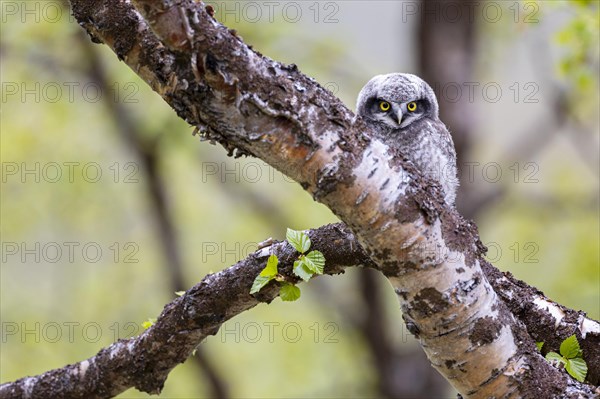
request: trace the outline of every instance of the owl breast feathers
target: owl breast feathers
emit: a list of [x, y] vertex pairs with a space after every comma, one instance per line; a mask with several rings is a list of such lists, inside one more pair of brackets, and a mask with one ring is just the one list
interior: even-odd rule
[[437, 99], [431, 87], [418, 76], [410, 74], [394, 73], [392, 74], [374, 76], [360, 91], [357, 101], [357, 114], [367, 123], [380, 139], [391, 147], [396, 149], [416, 166], [423, 174], [439, 184], [443, 191], [446, 204], [454, 205], [458, 184], [456, 164], [456, 154], [451, 136], [444, 123], [439, 120]]

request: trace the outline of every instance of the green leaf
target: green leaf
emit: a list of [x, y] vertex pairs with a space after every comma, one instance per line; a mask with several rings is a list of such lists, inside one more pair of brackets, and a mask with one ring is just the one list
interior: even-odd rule
[[581, 358], [566, 359], [565, 368], [570, 375], [574, 378], [580, 382], [584, 381], [587, 374], [588, 368], [586, 362]]
[[548, 352], [545, 357], [547, 361], [555, 361], [559, 362], [564, 363], [566, 359], [557, 353], [555, 352]]
[[537, 342], [535, 343], [538, 350], [538, 351], [542, 351], [541, 350], [544, 344], [544, 342]]
[[249, 294], [253, 294], [258, 292], [267, 284], [273, 279], [276, 277], [274, 276], [264, 276], [260, 275], [255, 278], [252, 287]]
[[156, 322], [156, 318], [149, 318], [149, 319], [145, 321], [141, 324], [144, 329], [148, 329], [149, 328]]
[[305, 253], [311, 247], [311, 242], [308, 236], [304, 232], [298, 231], [293, 230], [288, 228], [286, 234], [286, 239], [297, 251], [301, 253]]
[[566, 359], [570, 359], [578, 357], [581, 353], [579, 344], [575, 335], [571, 335], [562, 342], [560, 346], [560, 352]]
[[325, 260], [324, 256], [320, 251], [314, 250], [307, 254], [304, 259], [304, 262], [309, 269], [315, 273], [319, 274], [323, 274], [325, 264]]
[[298, 287], [294, 285], [289, 283], [285, 283], [280, 289], [280, 296], [283, 302], [284, 301], [294, 301], [300, 298], [301, 293], [299, 288]]
[[275, 255], [270, 255], [267, 262], [266, 267], [261, 271], [260, 276], [264, 276], [266, 277], [275, 276], [278, 272], [278, 257]]
[[293, 273], [297, 276], [301, 278], [302, 280], [307, 281], [312, 277], [313, 273], [306, 265], [304, 261], [304, 259], [300, 260], [295, 260], [294, 265]]
[[275, 278], [278, 272], [278, 259], [276, 255], [271, 255], [268, 259], [267, 263], [265, 267], [255, 279], [249, 294], [253, 294], [258, 292], [270, 281]]

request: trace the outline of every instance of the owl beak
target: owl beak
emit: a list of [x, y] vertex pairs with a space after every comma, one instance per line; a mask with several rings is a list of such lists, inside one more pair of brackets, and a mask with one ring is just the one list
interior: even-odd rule
[[403, 117], [403, 113], [402, 109], [399, 109], [397, 113], [397, 118], [399, 126], [402, 122]]

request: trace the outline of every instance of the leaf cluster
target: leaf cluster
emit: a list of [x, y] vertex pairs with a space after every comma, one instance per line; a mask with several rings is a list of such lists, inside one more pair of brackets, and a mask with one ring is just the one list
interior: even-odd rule
[[[294, 262], [293, 273], [304, 281], [308, 281], [314, 274], [323, 274], [325, 263], [324, 255], [319, 251], [315, 250], [308, 252], [312, 243], [310, 239], [306, 233], [294, 230], [288, 228], [286, 234], [286, 241], [300, 253], [297, 260]], [[277, 280], [280, 284], [280, 296], [283, 301], [296, 301], [301, 295], [300, 290], [296, 285], [285, 280], [284, 276], [278, 274], [278, 266], [279, 260], [277, 256], [272, 253], [268, 259], [265, 267], [255, 279], [251, 288], [250, 294], [257, 293], [272, 280]]]
[[[582, 351], [575, 335], [571, 335], [562, 342], [559, 349], [560, 354], [553, 352], [549, 352], [546, 354], [546, 358], [549, 362], [562, 365], [570, 375], [578, 381], [583, 382], [587, 374], [588, 368], [586, 363], [582, 356]], [[540, 350], [544, 343], [536, 343], [536, 344]]]

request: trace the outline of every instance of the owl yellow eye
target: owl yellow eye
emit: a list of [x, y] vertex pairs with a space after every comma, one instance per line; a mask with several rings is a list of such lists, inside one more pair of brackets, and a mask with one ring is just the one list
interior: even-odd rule
[[417, 109], [417, 105], [415, 101], [408, 103], [407, 106], [408, 111], [413, 112]]
[[391, 107], [390, 103], [385, 101], [380, 101], [379, 106], [380, 110], [384, 112], [387, 112]]

